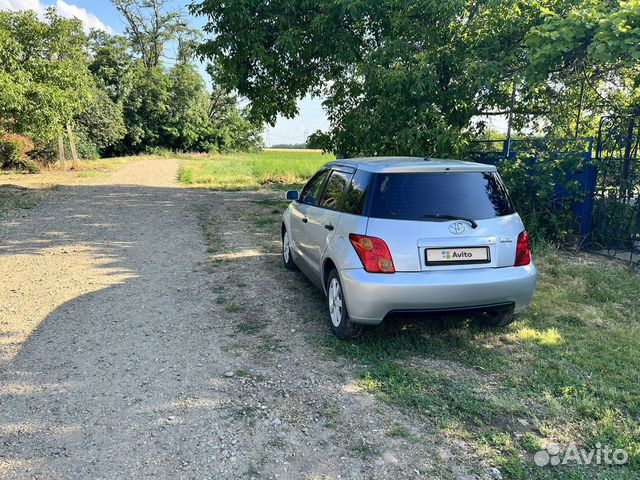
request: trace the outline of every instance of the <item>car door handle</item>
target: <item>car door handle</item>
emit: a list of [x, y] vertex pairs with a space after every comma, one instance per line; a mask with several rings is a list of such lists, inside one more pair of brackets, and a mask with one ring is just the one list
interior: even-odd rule
[[308, 222], [308, 218], [306, 217], [304, 217], [300, 220], [304, 223], [307, 223]]
[[328, 224], [324, 226], [324, 228], [330, 231], [334, 230], [334, 226], [330, 224]]

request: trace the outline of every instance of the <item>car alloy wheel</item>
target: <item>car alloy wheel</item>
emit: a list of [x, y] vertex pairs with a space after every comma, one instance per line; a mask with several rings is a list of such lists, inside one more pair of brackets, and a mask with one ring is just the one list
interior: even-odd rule
[[289, 262], [291, 253], [290, 250], [290, 245], [288, 232], [284, 231], [283, 242], [283, 254], [284, 260], [287, 264]]
[[343, 303], [341, 287], [339, 282], [336, 278], [332, 278], [329, 287], [328, 297], [330, 316], [332, 323], [335, 328], [339, 327], [342, 321], [342, 315]]

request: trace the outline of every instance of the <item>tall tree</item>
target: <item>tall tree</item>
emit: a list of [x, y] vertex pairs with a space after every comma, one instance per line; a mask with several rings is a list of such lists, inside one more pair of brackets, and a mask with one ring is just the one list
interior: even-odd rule
[[51, 138], [57, 137], [77, 112], [82, 110], [84, 104], [90, 97], [89, 89], [91, 82], [84, 58], [86, 40], [79, 21], [63, 19], [51, 9], [46, 12], [46, 22], [41, 22], [32, 11], [18, 13], [0, 12], [0, 31], [2, 59], [0, 63], [0, 86], [3, 93], [0, 97], [0, 110], [4, 119], [14, 124], [16, 130], [26, 133], [35, 132]]
[[152, 148], [169, 147], [163, 143], [162, 130], [169, 120], [172, 80], [162, 67], [147, 68], [142, 65], [137, 65], [132, 71], [132, 87], [128, 94], [123, 101], [124, 116], [127, 132], [125, 137], [116, 150], [122, 154], [139, 153]]
[[[346, 154], [372, 154], [395, 153], [420, 154], [454, 153], [463, 148], [466, 140], [481, 132], [480, 116], [513, 114], [517, 130], [536, 122], [548, 128], [550, 119], [559, 122], [562, 135], [575, 135], [579, 109], [581, 117], [598, 103], [590, 84], [590, 72], [579, 59], [584, 40], [593, 37], [596, 43], [617, 41], [622, 50], [635, 41], [638, 29], [634, 27], [638, 0], [619, 3], [581, 0], [483, 0], [454, 0], [443, 2], [424, 0], [335, 1], [331, 0], [258, 0], [251, 2], [229, 2], [222, 0], [205, 0], [191, 6], [193, 13], [207, 17], [206, 31], [212, 36], [199, 47], [202, 55], [216, 60], [220, 67], [217, 82], [249, 98], [251, 116], [273, 123], [278, 113], [290, 117], [297, 113], [296, 100], [307, 94], [323, 95], [331, 127], [329, 137], [335, 149]], [[557, 74], [534, 78], [536, 59], [545, 57], [543, 71], [551, 72], [563, 54], [576, 55], [570, 66]], [[603, 65], [606, 48], [587, 47], [596, 65]], [[618, 16], [602, 23], [599, 12], [609, 12], [620, 10]], [[626, 53], [635, 66], [639, 62]], [[624, 43], [617, 38], [625, 35]]]
[[191, 7], [194, 13], [207, 16], [209, 21], [205, 28], [214, 37], [202, 44], [200, 52], [220, 63], [219, 82], [249, 98], [252, 116], [273, 123], [278, 113], [289, 117], [297, 113], [296, 100], [308, 93], [323, 95], [332, 129], [331, 136], [336, 149], [345, 154], [386, 153], [426, 154], [456, 152], [464, 145], [473, 118], [481, 113], [508, 110], [514, 76], [523, 69], [523, 37], [538, 18], [537, 1], [459, 1], [435, 2], [431, 0], [359, 2], [265, 0], [245, 3], [208, 0]]
[[169, 120], [162, 128], [167, 138], [166, 143], [176, 150], [188, 151], [193, 150], [210, 150], [215, 142], [212, 137], [213, 127], [209, 120], [208, 113], [209, 97], [206, 91], [203, 79], [192, 65], [176, 64], [169, 73], [171, 80], [171, 95], [168, 107]]
[[90, 60], [89, 68], [98, 87], [105, 91], [113, 102], [120, 102], [129, 91], [131, 87], [131, 73], [133, 65], [133, 58], [130, 52], [128, 40], [123, 36], [111, 35], [101, 31], [93, 31], [90, 36]]
[[127, 25], [125, 33], [129, 36], [134, 51], [139, 54], [145, 67], [151, 68], [160, 67], [166, 44], [175, 39], [180, 32], [190, 30], [187, 23], [180, 12], [167, 9], [167, 0], [112, 0], [114, 5], [125, 21]]
[[71, 20], [60, 17], [52, 8], [46, 12], [44, 21], [39, 20], [34, 12], [0, 12], [0, 117], [8, 130], [27, 135], [42, 142], [53, 142], [66, 132], [68, 125], [72, 125], [76, 116], [84, 111], [91, 100], [93, 83], [86, 61], [87, 38], [83, 32], [81, 22], [75, 19]]
[[527, 77], [533, 85], [552, 85], [558, 90], [573, 91], [576, 98], [586, 97], [590, 102], [585, 109], [597, 109], [601, 112], [640, 113], [640, 0], [631, 0], [617, 3], [601, 2], [585, 2], [562, 12], [547, 12], [543, 22], [527, 34], [526, 42], [528, 49], [528, 66]]

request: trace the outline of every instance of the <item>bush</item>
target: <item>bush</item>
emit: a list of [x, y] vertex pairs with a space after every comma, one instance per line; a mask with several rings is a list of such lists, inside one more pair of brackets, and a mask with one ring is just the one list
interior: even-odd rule
[[5, 134], [0, 137], [0, 167], [6, 170], [11, 169], [26, 170], [32, 173], [37, 173], [40, 167], [26, 155], [34, 149], [34, 143], [29, 139], [21, 135], [13, 134]]
[[517, 209], [534, 240], [545, 240], [555, 242], [565, 242], [570, 234], [576, 233], [578, 227], [572, 208], [583, 199], [578, 184], [571, 176], [581, 168], [582, 160], [579, 155], [568, 152], [548, 152], [535, 149], [518, 154], [515, 159], [502, 159], [497, 166]]
[[30, 153], [29, 156], [32, 159], [36, 159], [39, 164], [45, 166], [49, 166], [55, 163], [58, 159], [59, 152], [58, 151], [58, 143], [50, 141], [40, 141], [36, 140], [35, 146]]

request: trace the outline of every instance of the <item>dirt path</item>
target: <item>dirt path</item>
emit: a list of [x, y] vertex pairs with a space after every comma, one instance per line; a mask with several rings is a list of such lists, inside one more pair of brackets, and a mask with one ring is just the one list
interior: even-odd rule
[[[276, 237], [260, 226], [269, 207], [257, 202], [274, 196], [269, 194], [221, 193], [180, 188], [175, 182], [178, 162], [170, 159], [132, 162], [107, 177], [92, 179], [90, 184], [62, 188], [37, 209], [11, 212], [0, 219], [0, 478], [422, 478], [477, 478], [454, 458], [464, 458], [464, 445], [448, 444], [441, 435], [400, 414], [354, 387], [354, 369], [343, 359], [332, 359], [317, 341], [326, 337], [323, 298], [298, 274], [284, 271], [279, 264]], [[388, 433], [399, 427], [410, 434], [411, 441]]]

